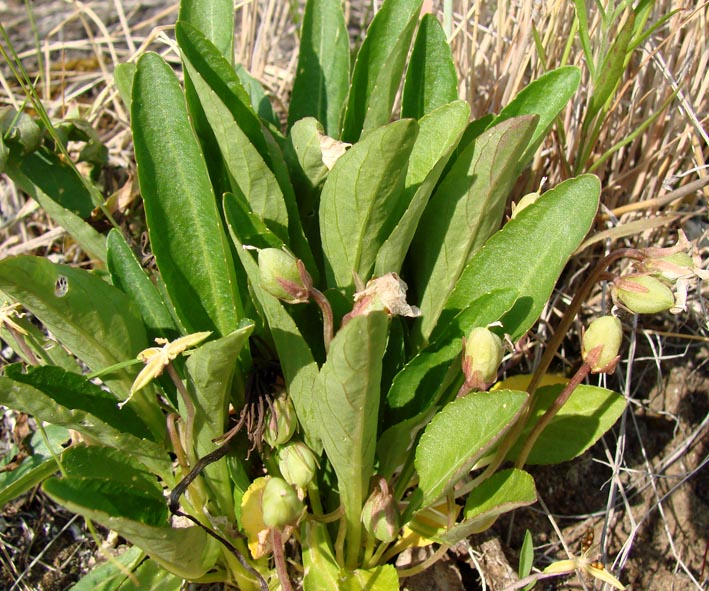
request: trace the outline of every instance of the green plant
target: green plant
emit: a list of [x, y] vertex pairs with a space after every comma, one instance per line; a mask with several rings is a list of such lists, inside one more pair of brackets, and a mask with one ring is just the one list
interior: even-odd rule
[[[83, 440], [45, 462], [59, 465], [60, 478], [36, 470], [23, 486], [42, 481], [48, 495], [73, 511], [115, 530], [143, 551], [106, 566], [114, 589], [179, 587], [182, 581], [223, 581], [244, 589], [291, 588], [297, 578], [305, 589], [398, 589], [399, 580], [428, 564], [397, 572], [391, 560], [412, 543], [438, 543], [434, 559], [459, 540], [490, 527], [499, 514], [536, 501], [535, 485], [524, 464], [563, 462], [581, 454], [611, 427], [626, 405], [620, 394], [580, 383], [598, 364], [603, 342], [586, 345], [588, 358], [568, 384], [536, 388], [557, 348], [553, 341], [528, 390], [484, 391], [496, 375], [502, 336], [518, 341], [537, 319], [567, 261], [591, 227], [598, 204], [600, 183], [590, 174], [568, 179], [523, 209], [501, 228], [510, 189], [579, 84], [579, 71], [571, 66], [552, 71], [528, 86], [500, 114], [469, 122], [469, 105], [457, 99], [455, 72], [443, 31], [432, 15], [419, 19], [421, 0], [386, 0], [372, 22], [350, 74], [348, 38], [339, 1], [310, 0], [304, 13], [300, 58], [284, 135], [254, 80], [232, 63], [232, 2], [182, 1], [176, 35], [185, 73], [184, 88], [164, 60], [151, 52], [116, 71], [117, 82], [128, 101], [146, 221], [158, 270], [142, 268], [122, 233], [114, 228], [104, 237], [83, 221], [96, 204], [96, 189], [66, 157], [65, 140], [46, 117], [41, 130], [24, 113], [5, 116], [3, 162], [6, 173], [60, 222], [95, 259], [94, 273], [29, 256], [0, 261], [0, 290], [29, 310], [64, 347], [48, 350], [49, 338], [5, 307], [3, 336], [26, 363], [9, 366], [0, 380], [0, 403], [78, 432]], [[402, 80], [401, 119], [390, 122]], [[652, 256], [636, 251], [621, 253], [647, 265]], [[592, 280], [601, 279], [615, 255], [603, 260]], [[304, 568], [288, 571], [288, 554]], [[193, 522], [181, 528], [169, 513]], [[94, 573], [75, 589], [89, 588]], [[658, 270], [637, 268], [644, 278]]]

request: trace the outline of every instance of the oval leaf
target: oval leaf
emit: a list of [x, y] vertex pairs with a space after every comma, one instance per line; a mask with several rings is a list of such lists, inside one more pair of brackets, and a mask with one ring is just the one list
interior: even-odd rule
[[424, 432], [416, 449], [415, 467], [419, 475], [419, 487], [423, 493], [422, 507], [429, 507], [450, 490], [473, 466], [478, 459], [505, 434], [517, 417], [527, 397], [525, 392], [503, 390], [501, 391], [472, 393], [445, 406], [433, 419]]
[[[625, 410], [626, 399], [618, 393], [603, 388], [587, 385], [580, 385], [574, 390], [569, 399], [541, 433], [527, 459], [526, 464], [555, 464], [570, 460], [580, 455], [595, 443], [607, 431], [612, 427]], [[563, 384], [540, 388], [535, 392], [533, 411], [517, 444], [511, 451], [508, 458], [514, 460], [529, 432], [563, 389]]]
[[319, 429], [324, 448], [337, 476], [338, 486], [348, 525], [348, 563], [352, 564], [359, 551], [361, 528], [360, 515], [364, 501], [369, 491], [369, 482], [373, 472], [380, 394], [380, 383], [382, 371], [382, 360], [386, 345], [388, 319], [385, 313], [375, 312], [368, 315], [354, 317], [337, 333], [331, 343], [327, 359], [320, 372], [315, 387], [318, 397], [316, 401], [320, 424], [327, 427]]
[[505, 330], [515, 340], [522, 336], [537, 319], [567, 261], [586, 235], [594, 220], [600, 194], [600, 181], [593, 175], [584, 175], [564, 182], [545, 194], [534, 204], [524, 210], [487, 241], [485, 245], [468, 263], [448, 301], [432, 336], [436, 337], [457, 314], [483, 293], [496, 289], [512, 288], [519, 290], [520, 298], [514, 308], [503, 319]]
[[345, 288], [353, 286], [353, 271], [365, 282], [370, 277], [378, 250], [403, 213], [400, 202], [402, 185], [405, 177], [408, 159], [414, 144], [418, 126], [414, 120], [402, 120], [377, 129], [355, 145], [339, 159], [329, 174], [323, 188], [320, 204], [320, 230], [325, 258], [327, 286]]
[[497, 472], [470, 492], [467, 497], [462, 521], [444, 533], [438, 536], [436, 540], [451, 546], [468, 536], [484, 531], [489, 528], [494, 519], [500, 515], [520, 507], [532, 504], [537, 500], [536, 490], [532, 476], [526, 472], [516, 469], [511, 469]]
[[327, 134], [333, 137], [338, 137], [341, 113], [348, 90], [350, 57], [349, 50], [349, 38], [340, 0], [310, 0], [306, 3], [300, 40], [300, 48], [297, 67], [288, 114], [288, 124], [291, 128], [297, 120], [307, 117], [315, 117], [323, 126]]
[[232, 259], [201, 150], [189, 122], [183, 94], [173, 71], [157, 54], [147, 53], [140, 58], [133, 85], [132, 124], [136, 158], [152, 248], [160, 271], [177, 314], [189, 332], [211, 330], [223, 335], [235, 329], [242, 314]]
[[457, 280], [470, 258], [500, 226], [508, 194], [516, 178], [514, 172], [536, 124], [536, 116], [527, 116], [506, 121], [485, 131], [459, 155], [429, 201], [412, 243], [410, 255], [412, 288], [420, 299], [421, 316], [416, 325], [418, 342], [425, 343], [434, 327], [448, 297], [455, 287]]
[[420, 23], [409, 64], [403, 91], [401, 118], [410, 117], [418, 119], [439, 107], [456, 100], [458, 96], [458, 81], [450, 46], [442, 27], [434, 15], [429, 13], [424, 15]]

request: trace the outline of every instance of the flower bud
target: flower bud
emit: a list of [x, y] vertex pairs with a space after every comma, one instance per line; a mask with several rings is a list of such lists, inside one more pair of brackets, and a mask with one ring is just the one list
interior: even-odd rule
[[293, 304], [309, 302], [312, 280], [300, 261], [285, 250], [274, 248], [259, 249], [258, 257], [261, 285], [266, 291], [275, 297], [287, 303]]
[[464, 341], [463, 358], [463, 370], [465, 377], [466, 385], [477, 390], [485, 390], [496, 381], [498, 369], [503, 357], [503, 346], [500, 338], [486, 327], [475, 327], [468, 335]]
[[295, 525], [305, 509], [294, 488], [281, 478], [275, 477], [270, 477], [264, 488], [262, 497], [263, 517], [264, 524], [270, 528], [283, 529], [286, 525]]
[[626, 308], [635, 313], [642, 314], [650, 314], [657, 313], [671, 309], [675, 303], [675, 298], [670, 288], [664, 283], [658, 279], [649, 275], [632, 275], [617, 279], [614, 286], [615, 296]]
[[297, 425], [297, 417], [292, 402], [284, 392], [277, 399], [272, 402], [267, 413], [263, 438], [271, 447], [282, 445], [289, 441], [295, 432]]
[[386, 480], [380, 476], [375, 476], [375, 488], [365, 503], [362, 512], [361, 517], [365, 530], [381, 542], [391, 542], [396, 538], [400, 529], [399, 516], [393, 496], [389, 490]]
[[[593, 320], [584, 333], [582, 341], [582, 356], [585, 362], [591, 364], [593, 373], [610, 373], [614, 370], [619, 358], [618, 353], [622, 340], [622, 328], [620, 320], [613, 316], [608, 315]], [[599, 346], [601, 354], [593, 353]]]
[[279, 469], [283, 477], [288, 483], [303, 490], [312, 480], [315, 474], [318, 464], [316, 456], [308, 446], [299, 441], [294, 441], [281, 448], [278, 452], [278, 461]]

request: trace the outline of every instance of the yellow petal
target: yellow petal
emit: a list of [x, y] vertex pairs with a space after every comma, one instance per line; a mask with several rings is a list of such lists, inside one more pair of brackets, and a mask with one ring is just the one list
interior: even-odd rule
[[243, 495], [241, 503], [241, 525], [247, 537], [249, 550], [253, 558], [257, 559], [267, 554], [271, 551], [269, 540], [269, 536], [264, 534], [268, 529], [263, 520], [262, 499], [263, 491], [268, 481], [268, 477], [260, 477], [253, 481]]
[[621, 591], [625, 591], [625, 586], [621, 584], [619, 580], [612, 575], [604, 568], [600, 569], [590, 565], [585, 568], [586, 572], [596, 578], [608, 584]]
[[186, 350], [195, 346], [209, 337], [212, 334], [209, 330], [204, 332], [199, 332], [180, 337], [169, 343], [164, 348], [172, 360], [173, 359]]
[[546, 574], [563, 574], [572, 572], [576, 570], [578, 566], [578, 561], [575, 559], [568, 559], [555, 562], [545, 568], [543, 572]]

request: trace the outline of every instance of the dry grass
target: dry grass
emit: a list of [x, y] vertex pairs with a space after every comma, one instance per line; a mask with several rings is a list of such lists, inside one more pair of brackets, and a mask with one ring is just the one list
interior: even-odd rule
[[[531, 343], [544, 341], [593, 258], [618, 246], [642, 246], [672, 243], [680, 226], [707, 249], [706, 207], [709, 149], [709, 3], [656, 1], [650, 23], [676, 9], [675, 14], [636, 49], [587, 158], [578, 156], [585, 138], [581, 128], [593, 86], [574, 27], [574, 6], [567, 0], [541, 2], [456, 0], [447, 14], [437, 1], [430, 8], [450, 18], [451, 42], [460, 77], [460, 95], [470, 101], [475, 117], [498, 111], [533, 78], [562, 64], [577, 64], [583, 69], [582, 90], [575, 96], [517, 189], [520, 194], [537, 188], [544, 178], [549, 187], [577, 172], [592, 171], [603, 181], [602, 212], [593, 235], [558, 288]], [[707, 317], [701, 293], [695, 293], [693, 306], [685, 317], [653, 319], [645, 328], [629, 320], [629, 348], [614, 385], [631, 401], [615, 435], [594, 450], [596, 464], [589, 461], [578, 469], [594, 483], [602, 473], [596, 509], [565, 520], [545, 489], [539, 489], [550, 509], [532, 527], [548, 519], [556, 531], [546, 543], [536, 539], [542, 560], [559, 553], [560, 543], [572, 545], [587, 526], [595, 527], [602, 555], [640, 588], [706, 589], [709, 569], [702, 560], [707, 530], [697, 529], [695, 512], [703, 506], [692, 495], [699, 479], [707, 479], [709, 412], [706, 371]], [[32, 41], [23, 6], [13, 0], [0, 3], [3, 21], [51, 117], [61, 117], [76, 105], [101, 132], [124, 192], [132, 192], [133, 163], [127, 113], [112, 82], [114, 64], [133, 60], [149, 47], [176, 65], [179, 60], [171, 40], [176, 4], [144, 1], [140, 13], [135, 1], [93, 2], [39, 3], [33, 7], [38, 41]], [[235, 44], [236, 57], [270, 92], [278, 111], [284, 109], [295, 70], [298, 23], [290, 2], [271, 0], [238, 2], [236, 22], [240, 32]], [[2, 220], [0, 256], [29, 252], [64, 257], [68, 242], [60, 229], [4, 179], [0, 181]], [[596, 51], [603, 51], [616, 33], [619, 25], [605, 26], [597, 9], [589, 11], [590, 38]], [[348, 0], [345, 4], [353, 40], [357, 40], [373, 9], [369, 2]], [[0, 106], [21, 107], [25, 97], [4, 66], [0, 68]], [[595, 315], [608, 304], [600, 291], [588, 303], [584, 314]], [[680, 380], [681, 395], [692, 396], [693, 408], [666, 385], [668, 372]], [[661, 442], [648, 426], [648, 417], [661, 422], [670, 435]], [[569, 360], [575, 359], [572, 340], [565, 345]], [[519, 524], [509, 523], [513, 547]], [[527, 358], [533, 359], [538, 348], [531, 344]]]

